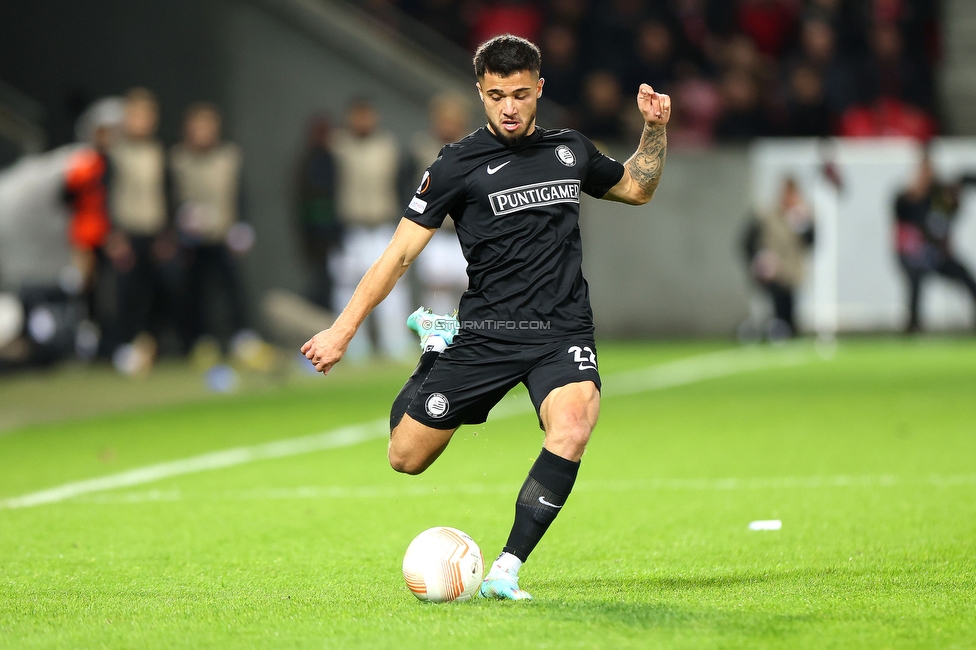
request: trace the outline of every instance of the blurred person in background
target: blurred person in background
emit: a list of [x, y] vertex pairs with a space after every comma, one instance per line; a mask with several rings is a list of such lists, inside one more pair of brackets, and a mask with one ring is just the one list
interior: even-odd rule
[[580, 98], [582, 73], [579, 58], [579, 44], [577, 35], [569, 26], [557, 24], [546, 29], [543, 35], [543, 49], [546, 53], [543, 74], [550, 86], [546, 91], [546, 96], [562, 106], [571, 109], [577, 105]]
[[722, 46], [722, 56], [720, 68], [722, 72], [735, 71], [740, 71], [750, 75], [759, 80], [769, 80], [771, 76], [771, 69], [775, 64], [775, 60], [760, 51], [752, 40], [743, 34], [736, 34], [727, 39]]
[[547, 13], [551, 24], [562, 25], [567, 27], [577, 33], [587, 16], [588, 6], [588, 0], [550, 0], [547, 4]]
[[105, 336], [114, 326], [115, 308], [109, 305], [111, 265], [104, 248], [112, 227], [110, 215], [108, 194], [112, 170], [109, 154], [123, 121], [124, 110], [121, 98], [109, 97], [93, 103], [79, 118], [76, 129], [79, 141], [89, 144], [69, 156], [65, 178], [64, 196], [69, 206], [70, 214], [68, 237], [72, 247], [73, 266], [80, 272], [79, 291], [86, 305], [85, 319], [80, 326], [76, 350], [82, 358], [90, 359], [100, 352], [100, 343], [107, 340]]
[[634, 55], [634, 45], [638, 27], [646, 17], [647, 8], [642, 0], [612, 0], [608, 2], [593, 3], [586, 22], [581, 31], [584, 55], [588, 70], [609, 70], [615, 75], [628, 67]]
[[75, 252], [75, 263], [82, 272], [86, 286], [92, 282], [95, 274], [96, 254], [100, 252], [111, 229], [108, 202], [108, 188], [111, 170], [108, 153], [111, 148], [114, 135], [113, 130], [117, 125], [98, 120], [83, 137], [91, 146], [77, 150], [69, 159], [66, 173], [64, 193], [71, 212], [68, 236]]
[[761, 102], [759, 85], [755, 78], [744, 70], [735, 69], [726, 73], [722, 80], [721, 89], [723, 112], [715, 127], [715, 135], [719, 140], [741, 142], [757, 137], [772, 135], [772, 125]]
[[787, 97], [787, 109], [788, 113], [786, 129], [788, 135], [806, 137], [825, 137], [831, 134], [831, 115], [824, 95], [823, 80], [817, 70], [807, 65], [800, 65], [792, 69], [788, 82]]
[[934, 104], [931, 80], [927, 71], [922, 63], [905, 54], [903, 37], [897, 24], [886, 22], [879, 22], [872, 27], [869, 38], [870, 53], [861, 63], [859, 83], [862, 92], [861, 103], [871, 104], [881, 97], [895, 99], [930, 112]]
[[[839, 116], [846, 109], [857, 101], [857, 87], [855, 67], [849, 57], [839, 51], [837, 42], [838, 38], [835, 26], [817, 13], [801, 22], [797, 52], [788, 60], [785, 66], [786, 80], [791, 89], [795, 94], [796, 74], [798, 68], [805, 68], [816, 72], [820, 80], [824, 101], [832, 117]], [[800, 84], [809, 84], [809, 81], [800, 80]], [[801, 77], [809, 73], [801, 73]]]
[[[435, 313], [450, 314], [456, 312], [461, 296], [468, 287], [467, 265], [455, 229], [453, 220], [448, 216], [416, 260], [417, 274], [423, 289], [422, 304]], [[471, 104], [465, 97], [450, 93], [437, 95], [430, 103], [429, 111], [430, 125], [429, 130], [415, 134], [411, 142], [411, 151], [416, 170], [427, 169], [438, 157], [442, 148], [446, 145], [460, 140], [469, 133]], [[421, 187], [431, 179], [425, 173], [421, 178]]]
[[107, 190], [113, 173], [108, 154], [121, 127], [124, 114], [122, 97], [105, 97], [89, 105], [79, 114], [74, 126], [75, 141], [42, 153], [24, 155], [9, 167], [0, 170], [0, 303], [0, 370], [50, 364], [73, 357], [89, 360], [100, 352], [111, 353], [111, 338], [103, 335], [114, 330], [114, 274], [103, 252], [111, 227]]
[[906, 53], [902, 33], [892, 17], [882, 11], [883, 20], [876, 20], [868, 38], [870, 52], [861, 62], [858, 71], [859, 104], [852, 106], [841, 115], [838, 130], [840, 135], [851, 137], [880, 136], [904, 136], [926, 141], [938, 133], [938, 125], [933, 113], [934, 99], [930, 75], [924, 64]]
[[720, 116], [722, 108], [721, 96], [716, 85], [702, 74], [698, 65], [691, 61], [683, 60], [676, 65], [676, 80], [672, 94], [675, 100], [674, 111], [669, 130], [669, 144], [674, 149], [701, 148], [711, 146], [714, 141], [714, 126]]
[[740, 142], [757, 137], [773, 135], [774, 130], [771, 118], [771, 105], [776, 97], [774, 90], [776, 62], [768, 55], [762, 54], [752, 40], [741, 34], [729, 38], [723, 47], [724, 57], [722, 61], [720, 88], [722, 99], [722, 114], [716, 125], [715, 137], [720, 140]]
[[718, 2], [714, 0], [674, 0], [670, 5], [678, 26], [678, 32], [682, 40], [690, 46], [695, 54], [695, 62], [700, 65], [705, 74], [710, 74], [721, 65], [724, 54], [723, 42], [734, 31], [735, 21], [735, 4], [727, 2]]
[[787, 178], [783, 181], [777, 205], [754, 216], [747, 227], [743, 244], [750, 276], [754, 283], [767, 293], [772, 302], [774, 318], [765, 325], [765, 334], [771, 340], [780, 340], [794, 336], [797, 330], [794, 313], [794, 294], [805, 278], [807, 250], [813, 245], [814, 225], [812, 213], [794, 178]]
[[113, 173], [110, 188], [110, 202], [113, 230], [106, 240], [104, 248], [118, 275], [117, 337], [120, 343], [112, 358], [119, 372], [129, 375], [143, 375], [151, 369], [156, 355], [158, 337], [173, 317], [176, 290], [179, 284], [178, 243], [171, 227], [167, 193], [165, 150], [155, 136], [159, 117], [158, 102], [151, 91], [136, 87], [126, 94], [124, 106], [123, 134], [110, 150]]
[[971, 272], [953, 255], [951, 244], [950, 230], [960, 206], [960, 190], [963, 183], [973, 184], [976, 177], [966, 176], [958, 183], [953, 184], [938, 182], [928, 155], [924, 154], [914, 178], [905, 190], [897, 196], [894, 206], [896, 229], [895, 245], [900, 264], [909, 284], [907, 334], [920, 331], [919, 306], [922, 280], [935, 273], [962, 285], [968, 290], [976, 307], [976, 283]]
[[607, 71], [597, 71], [591, 73], [585, 78], [583, 86], [583, 99], [580, 117], [580, 130], [585, 132], [594, 142], [616, 144], [623, 140], [627, 131], [626, 121], [622, 115], [623, 99], [620, 84], [615, 76]]
[[[336, 286], [334, 305], [346, 305], [360, 281], [391, 240], [399, 217], [399, 185], [401, 169], [401, 158], [397, 141], [391, 133], [379, 129], [379, 114], [371, 102], [365, 99], [355, 99], [347, 110], [347, 127], [335, 134], [333, 146], [338, 172], [337, 196], [338, 214], [344, 230], [341, 253], [331, 259]], [[411, 341], [403, 323], [411, 311], [409, 289], [405, 283], [396, 286], [369, 318], [375, 325], [379, 348], [389, 358], [403, 358], [411, 353]], [[348, 354], [350, 361], [363, 360], [372, 352], [368, 328], [361, 328], [350, 344]]]
[[310, 120], [307, 132], [307, 144], [299, 165], [297, 188], [297, 233], [309, 274], [308, 298], [319, 307], [330, 311], [334, 309], [333, 301], [334, 283], [329, 266], [331, 257], [336, 254], [341, 244], [342, 229], [338, 217], [336, 203], [336, 161], [330, 147], [331, 125], [327, 116], [319, 115]]
[[169, 160], [176, 225], [182, 248], [185, 267], [182, 316], [183, 340], [187, 350], [194, 350], [194, 359], [209, 367], [215, 360], [215, 342], [228, 329], [220, 327], [214, 306], [225, 302], [231, 334], [229, 347], [236, 357], [245, 361], [250, 360], [258, 336], [250, 329], [245, 295], [239, 271], [234, 257], [248, 252], [254, 243], [253, 229], [242, 221], [241, 152], [235, 144], [221, 140], [222, 117], [217, 107], [208, 102], [198, 102], [188, 108], [185, 115], [182, 142], [172, 147]]
[[640, 24], [636, 34], [634, 56], [629, 59], [629, 65], [626, 67], [623, 82], [624, 87], [631, 87], [646, 83], [665, 92], [669, 92], [674, 81], [675, 49], [674, 39], [667, 25], [658, 20], [650, 20]]
[[803, 15], [804, 25], [808, 22], [821, 22], [827, 25], [831, 30], [838, 56], [846, 56], [858, 50], [863, 41], [864, 23], [865, 17], [857, 3], [846, 0], [807, 0]]

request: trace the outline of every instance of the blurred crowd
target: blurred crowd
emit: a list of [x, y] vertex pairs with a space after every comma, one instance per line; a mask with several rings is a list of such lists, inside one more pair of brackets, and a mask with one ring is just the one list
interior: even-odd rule
[[[468, 50], [497, 33], [511, 32], [537, 41], [543, 50], [544, 95], [566, 108], [566, 123], [604, 145], [634, 145], [643, 126], [630, 98], [643, 82], [676, 98], [668, 136], [671, 147], [702, 147], [761, 136], [906, 135], [926, 140], [939, 129], [931, 72], [939, 54], [937, 0], [546, 0], [359, 0], [362, 6], [391, 23], [406, 12]], [[145, 376], [161, 352], [188, 355], [225, 387], [235, 380], [225, 361], [265, 371], [276, 363], [274, 350], [255, 331], [238, 262], [255, 244], [255, 231], [246, 221], [241, 150], [223, 137], [221, 109], [205, 101], [185, 107], [181, 139], [167, 147], [157, 137], [160, 106], [151, 90], [136, 87], [124, 95], [95, 101], [78, 119], [78, 143], [44, 155], [53, 161], [59, 206], [67, 213], [54, 237], [70, 246], [71, 262], [55, 283], [19, 285], [19, 294], [0, 294], [0, 370], [18, 362], [47, 362], [73, 355], [110, 360], [124, 375]], [[470, 98], [446, 93], [430, 100], [428, 127], [402, 142], [383, 126], [379, 109], [367, 98], [352, 99], [341, 116], [315, 115], [308, 121], [304, 146], [294, 172], [292, 233], [308, 280], [304, 296], [272, 291], [262, 300], [263, 334], [291, 346], [328, 325], [390, 239], [416, 183], [444, 144], [459, 140], [482, 122]], [[813, 214], [794, 179], [784, 179], [777, 205], [751, 216], [743, 244], [749, 276], [771, 302], [773, 314], [759, 335], [775, 339], [795, 335], [794, 295], [806, 275], [806, 259], [813, 242]], [[376, 355], [396, 359], [410, 357], [413, 343], [402, 323], [418, 302], [440, 313], [452, 313], [467, 285], [466, 264], [449, 218], [402, 281], [362, 327], [345, 357], [352, 362]], [[915, 182], [897, 199], [897, 255], [910, 286], [908, 331], [917, 330], [921, 280], [936, 273], [961, 283], [976, 297], [976, 280], [949, 251], [948, 225], [958, 209], [959, 183], [938, 183], [924, 163]], [[7, 220], [39, 225], [37, 207], [6, 202]], [[3, 263], [20, 252], [7, 236]], [[24, 194], [44, 194], [27, 181]]]
[[[4, 185], [31, 199], [20, 208], [12, 204], [4, 212], [10, 238], [45, 252], [69, 245], [71, 255], [56, 280], [46, 280], [37, 255], [18, 255], [9, 246], [0, 247], [0, 270], [15, 271], [4, 278], [8, 293], [0, 294], [0, 369], [55, 361], [68, 357], [105, 358], [126, 376], [145, 376], [161, 354], [185, 355], [206, 372], [213, 389], [229, 390], [236, 381], [236, 369], [271, 370], [282, 358], [252, 327], [252, 313], [237, 262], [255, 243], [255, 232], [245, 219], [241, 150], [223, 137], [221, 111], [212, 103], [198, 102], [185, 109], [182, 138], [167, 149], [157, 137], [160, 105], [150, 90], [135, 87], [124, 96], [95, 101], [78, 119], [78, 143], [35, 157], [43, 172], [38, 175], [27, 158], [8, 173]], [[303, 258], [307, 281], [305, 296], [274, 289], [260, 298], [261, 331], [272, 341], [296, 349], [310, 334], [332, 325], [332, 314], [346, 304], [360, 280], [388, 243], [417, 181], [445, 144], [459, 140], [472, 130], [471, 101], [448, 92], [430, 100], [430, 126], [403, 142], [382, 126], [379, 109], [367, 98], [352, 99], [338, 125], [323, 113], [309, 119], [304, 147], [296, 166], [292, 228], [284, 222]], [[350, 345], [346, 358], [353, 363], [375, 356], [398, 359], [410, 357], [415, 343], [403, 324], [417, 301], [442, 314], [454, 311], [467, 284], [466, 264], [449, 218], [411, 269], [408, 281], [398, 284]], [[35, 199], [52, 194], [55, 210], [46, 209]], [[50, 224], [45, 235], [31, 229], [42, 222]]]
[[[47, 155], [60, 174], [55, 177], [68, 218], [64, 228], [72, 257], [56, 284], [24, 283], [19, 295], [24, 316], [23, 336], [3, 341], [7, 360], [51, 362], [71, 353], [87, 358], [106, 357], [125, 375], [144, 375], [151, 369], [162, 343], [176, 352], [207, 359], [212, 367], [225, 352], [257, 367], [267, 364], [267, 349], [252, 328], [236, 257], [251, 250], [255, 231], [243, 220], [241, 180], [242, 155], [236, 146], [222, 138], [222, 115], [215, 105], [201, 101], [186, 108], [181, 140], [167, 149], [158, 139], [159, 105], [152, 91], [135, 87], [123, 97], [108, 97], [93, 103], [77, 121], [79, 142]], [[41, 214], [27, 210], [24, 219], [37, 220]]]
[[640, 128], [631, 100], [642, 82], [675, 97], [669, 140], [672, 147], [695, 147], [762, 136], [904, 135], [926, 139], [938, 132], [938, 108], [933, 89], [933, 68], [940, 56], [938, 0], [359, 0], [360, 5], [397, 27], [393, 5], [469, 51], [494, 34], [511, 32], [541, 44], [546, 96], [568, 109], [567, 123], [601, 142], [632, 141]]

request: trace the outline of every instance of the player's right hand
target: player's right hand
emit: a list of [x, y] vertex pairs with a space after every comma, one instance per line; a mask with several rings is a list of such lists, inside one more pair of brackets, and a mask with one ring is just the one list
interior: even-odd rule
[[653, 88], [647, 84], [640, 84], [637, 100], [638, 107], [648, 126], [665, 126], [669, 122], [671, 115], [671, 99], [668, 95], [655, 92]]
[[348, 346], [348, 338], [339, 334], [333, 327], [322, 331], [314, 336], [302, 346], [301, 350], [304, 355], [314, 366], [316, 370], [325, 374], [342, 358]]

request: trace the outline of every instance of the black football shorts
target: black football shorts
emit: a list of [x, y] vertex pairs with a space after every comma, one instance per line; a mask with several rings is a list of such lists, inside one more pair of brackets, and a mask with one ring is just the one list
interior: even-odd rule
[[492, 339], [471, 331], [462, 331], [451, 345], [439, 355], [419, 392], [406, 409], [413, 420], [435, 429], [452, 429], [464, 424], [479, 424], [485, 422], [491, 409], [518, 383], [525, 384], [538, 416], [543, 400], [554, 389], [568, 384], [590, 380], [600, 389], [602, 385], [596, 361], [596, 349], [593, 339], [587, 336], [542, 343], [514, 343]]

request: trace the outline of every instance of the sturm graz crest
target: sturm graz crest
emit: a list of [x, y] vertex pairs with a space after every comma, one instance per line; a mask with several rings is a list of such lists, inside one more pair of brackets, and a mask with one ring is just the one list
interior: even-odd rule
[[441, 393], [432, 393], [427, 399], [425, 403], [425, 409], [428, 415], [433, 418], [441, 418], [448, 412], [450, 405], [446, 396]]
[[568, 167], [576, 166], [576, 157], [572, 150], [567, 145], [558, 145], [555, 150], [555, 154], [558, 160], [564, 165]]

